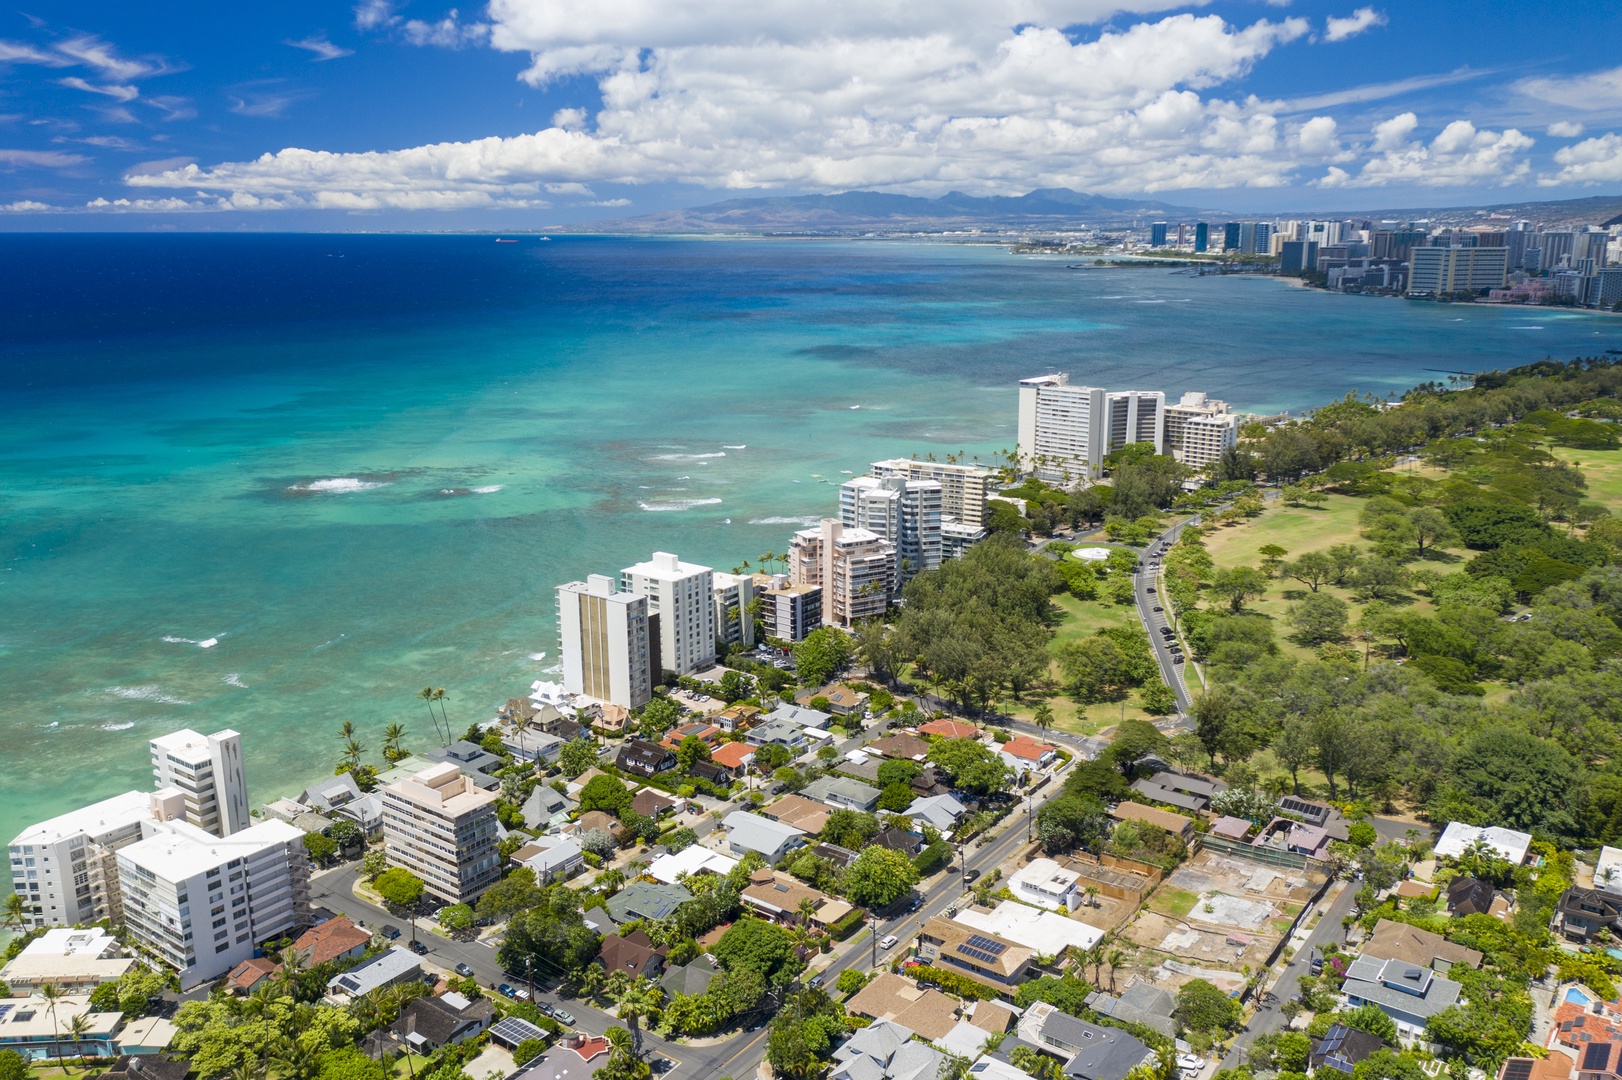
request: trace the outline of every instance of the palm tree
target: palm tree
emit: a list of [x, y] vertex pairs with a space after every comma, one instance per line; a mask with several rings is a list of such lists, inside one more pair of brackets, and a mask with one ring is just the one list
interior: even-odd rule
[[575, 977], [578, 990], [582, 997], [589, 998], [593, 997], [603, 989], [605, 978], [605, 973], [603, 968], [594, 963], [589, 963], [580, 970]]
[[618, 997], [618, 1016], [628, 1024], [631, 1033], [633, 1050], [640, 1052], [641, 1039], [639, 1022], [643, 1017], [658, 1011], [664, 1000], [663, 992], [651, 979], [641, 978], [630, 983]]
[[1052, 727], [1054, 716], [1051, 708], [1045, 700], [1038, 703], [1034, 711], [1033, 721], [1045, 737], [1046, 731]]
[[433, 706], [434, 696], [434, 689], [431, 687], [426, 687], [415, 696], [425, 701], [430, 712], [431, 720], [435, 727], [436, 735], [440, 734], [440, 726], [438, 717], [434, 712]]
[[72, 1018], [70, 1022], [69, 1031], [81, 1068], [85, 1065], [88, 1056], [85, 1051], [84, 1043], [91, 1030], [90, 1022], [87, 1015], [80, 1013]]
[[25, 927], [27, 911], [23, 898], [19, 893], [14, 892], [7, 895], [0, 910], [0, 925], [16, 931], [20, 931]]
[[275, 1067], [279, 1080], [312, 1080], [321, 1071], [320, 1051], [294, 1037], [284, 1036], [273, 1045], [270, 1054], [270, 1061]]
[[304, 971], [307, 957], [302, 951], [290, 946], [280, 951], [277, 957], [280, 967], [278, 978], [281, 983], [286, 989], [288, 994], [292, 994], [298, 975]]
[[256, 1056], [250, 1053], [245, 1055], [230, 1072], [230, 1080], [266, 1080], [266, 1067], [264, 1062]]
[[814, 915], [817, 909], [816, 903], [811, 898], [807, 897], [799, 901], [798, 912], [801, 918], [802, 925], [809, 926]]
[[382, 751], [385, 758], [391, 765], [407, 756], [402, 746], [402, 741], [406, 733], [404, 726], [397, 722], [388, 724], [385, 729], [383, 746]]
[[1123, 951], [1116, 949], [1111, 949], [1108, 955], [1108, 962], [1110, 969], [1110, 993], [1114, 993], [1118, 968], [1125, 962], [1126, 957]]
[[57, 1003], [64, 995], [60, 987], [55, 982], [43, 982], [38, 989], [38, 994], [47, 1004], [51, 1016], [53, 1028], [53, 1058], [60, 1059], [60, 1051], [59, 1034], [57, 1022]]
[[348, 738], [345, 743], [345, 760], [352, 770], [360, 766], [360, 759], [366, 748], [354, 738]]
[[432, 699], [439, 704], [442, 718], [444, 725], [446, 743], [450, 742], [451, 731], [445, 707], [447, 696], [445, 689], [441, 687], [433, 690]]

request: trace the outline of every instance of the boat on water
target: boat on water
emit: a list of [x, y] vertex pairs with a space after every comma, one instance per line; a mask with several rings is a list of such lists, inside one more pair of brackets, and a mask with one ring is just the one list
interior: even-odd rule
[[499, 244], [509, 244], [518, 243], [517, 239], [498, 238], [494, 241]]

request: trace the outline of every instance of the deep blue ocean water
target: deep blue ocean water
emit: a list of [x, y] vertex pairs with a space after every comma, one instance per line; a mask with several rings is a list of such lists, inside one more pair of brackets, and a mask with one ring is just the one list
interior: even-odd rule
[[1386, 393], [1435, 377], [1427, 368], [1477, 369], [1622, 348], [1622, 321], [1596, 315], [1440, 306], [1331, 296], [1259, 278], [1198, 278], [1152, 269], [1067, 269], [1063, 260], [1014, 256], [997, 247], [893, 243], [567, 238], [498, 244], [488, 236], [0, 235], [0, 730], [9, 762], [0, 786], [0, 838], [48, 814], [149, 781], [144, 740], [176, 726], [244, 731], [254, 800], [270, 800], [331, 769], [343, 720], [356, 722], [375, 759], [382, 726], [400, 719], [426, 747], [419, 687], [446, 686], [456, 726], [485, 717], [556, 663], [553, 585], [669, 550], [724, 569], [784, 548], [793, 528], [835, 508], [833, 485], [878, 457], [960, 451], [987, 456], [1013, 444], [1016, 379], [1057, 369], [1110, 388], [1203, 390], [1256, 412], [1307, 407], [1352, 390]]

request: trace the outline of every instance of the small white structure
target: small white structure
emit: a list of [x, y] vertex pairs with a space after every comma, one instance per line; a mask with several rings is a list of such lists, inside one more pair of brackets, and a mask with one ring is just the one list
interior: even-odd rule
[[1025, 946], [1042, 955], [1058, 956], [1067, 948], [1072, 948], [1078, 954], [1097, 944], [1105, 936], [1103, 931], [1086, 923], [1049, 911], [1040, 911], [1023, 904], [1003, 900], [990, 912], [979, 912], [972, 909], [962, 911], [953, 918], [956, 922]]
[[1434, 849], [1435, 856], [1458, 858], [1474, 845], [1480, 843], [1512, 864], [1517, 866], [1524, 863], [1532, 838], [1530, 834], [1497, 827], [1477, 827], [1451, 821], [1445, 828]]
[[1071, 558], [1086, 562], [1105, 562], [1109, 557], [1110, 549], [1101, 547], [1076, 548], [1069, 553]]
[[27, 995], [48, 982], [70, 992], [93, 989], [103, 983], [116, 981], [139, 962], [127, 955], [117, 939], [99, 926], [84, 929], [54, 928], [28, 944], [14, 959], [0, 969], [0, 980], [8, 985], [14, 995]]
[[682, 875], [706, 872], [723, 877], [738, 865], [739, 861], [694, 843], [678, 853], [661, 855], [650, 863], [646, 872], [662, 884], [676, 885]]
[[1596, 864], [1594, 875], [1594, 888], [1615, 891], [1622, 891], [1622, 849], [1608, 846], [1603, 846]]
[[1053, 859], [1039, 858], [1033, 860], [1010, 878], [1009, 887], [1016, 898], [1052, 910], [1072, 911], [1078, 906], [1082, 893], [1079, 874], [1062, 868]]

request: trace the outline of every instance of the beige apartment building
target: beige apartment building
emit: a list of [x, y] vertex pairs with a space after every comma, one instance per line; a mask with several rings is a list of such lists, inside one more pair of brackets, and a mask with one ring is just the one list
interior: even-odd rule
[[819, 527], [797, 531], [792, 539], [789, 553], [791, 578], [795, 585], [821, 585], [822, 624], [848, 628], [863, 619], [882, 615], [889, 605], [896, 574], [896, 547], [888, 541], [867, 529], [847, 528], [836, 519], [823, 519]]
[[497, 844], [496, 791], [481, 791], [451, 762], [443, 762], [381, 789], [385, 848], [388, 863], [408, 870], [423, 880], [427, 890], [449, 904], [473, 900], [502, 876]]
[[632, 710], [651, 701], [653, 683], [658, 675], [654, 641], [655, 632], [650, 621], [648, 597], [640, 594], [616, 591], [614, 580], [606, 575], [592, 575], [584, 582], [571, 582], [557, 587], [558, 625], [564, 690]]

